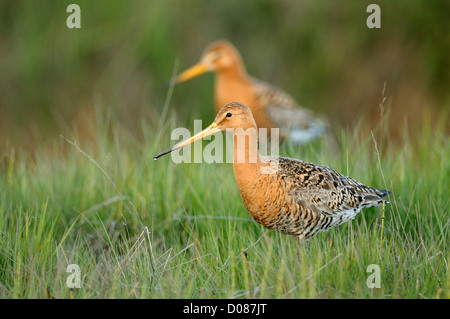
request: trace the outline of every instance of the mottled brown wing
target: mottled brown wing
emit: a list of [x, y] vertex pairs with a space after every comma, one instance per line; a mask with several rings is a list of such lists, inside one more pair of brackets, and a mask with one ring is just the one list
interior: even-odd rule
[[287, 108], [291, 108], [291, 109], [299, 107], [298, 103], [292, 97], [292, 96], [278, 88], [271, 85], [265, 82], [254, 79], [255, 87], [255, 93], [256, 97], [261, 103], [261, 105], [281, 105]]
[[264, 110], [267, 116], [280, 130], [283, 135], [288, 137], [292, 142], [305, 143], [312, 139], [324, 134], [327, 129], [325, 121], [314, 116], [312, 110], [300, 107], [297, 103], [290, 95], [283, 91], [264, 82], [257, 82], [255, 89], [255, 94], [260, 105], [264, 105]]
[[289, 196], [291, 201], [317, 212], [331, 216], [335, 216], [347, 211], [352, 210], [359, 211], [359, 209], [366, 207], [378, 206], [382, 204], [384, 200], [382, 198], [390, 193], [390, 191], [380, 190], [366, 186], [354, 179], [341, 174], [328, 167], [297, 160], [288, 158], [279, 158], [279, 174], [290, 191]]

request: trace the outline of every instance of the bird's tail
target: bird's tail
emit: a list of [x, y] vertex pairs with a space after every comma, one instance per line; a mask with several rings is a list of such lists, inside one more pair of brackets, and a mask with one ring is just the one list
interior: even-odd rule
[[[390, 190], [381, 190], [377, 189], [376, 192], [379, 197], [382, 198], [392, 193]], [[390, 202], [386, 200], [383, 199], [383, 201], [387, 204], [391, 203]]]

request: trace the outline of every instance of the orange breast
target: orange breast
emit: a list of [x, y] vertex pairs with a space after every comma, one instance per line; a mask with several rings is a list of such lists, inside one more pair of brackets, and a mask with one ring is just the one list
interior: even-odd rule
[[288, 204], [285, 192], [285, 187], [275, 174], [259, 174], [259, 170], [248, 166], [252, 164], [235, 164], [234, 168], [237, 185], [244, 205], [248, 211], [257, 222], [270, 229], [277, 230], [278, 221], [283, 214], [289, 213], [292, 209]]

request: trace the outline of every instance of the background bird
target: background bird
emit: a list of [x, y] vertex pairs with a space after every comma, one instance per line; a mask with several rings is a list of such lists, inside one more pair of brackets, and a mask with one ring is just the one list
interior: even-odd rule
[[365, 185], [350, 177], [345, 176], [326, 166], [311, 163], [295, 159], [275, 156], [261, 156], [258, 151], [258, 136], [256, 123], [249, 108], [241, 103], [234, 102], [226, 105], [219, 111], [213, 123], [201, 132], [154, 157], [155, 159], [212, 134], [229, 129], [233, 129], [234, 151], [233, 170], [243, 203], [248, 211], [257, 222], [269, 229], [297, 237], [301, 241], [353, 219], [359, 213], [362, 208], [378, 206], [388, 202], [383, 199], [390, 191], [376, 189]]
[[177, 84], [183, 82], [210, 71], [215, 72], [215, 107], [216, 115], [222, 106], [233, 101], [237, 101], [251, 107], [254, 119], [259, 129], [265, 128], [270, 138], [272, 128], [279, 128], [279, 136], [282, 140], [286, 138], [294, 143], [303, 144], [325, 134], [331, 134], [328, 122], [324, 119], [315, 116], [311, 110], [300, 107], [294, 99], [287, 93], [273, 86], [248, 75], [241, 56], [237, 50], [229, 41], [220, 40], [210, 44], [204, 51], [199, 62], [176, 77], [171, 82]]

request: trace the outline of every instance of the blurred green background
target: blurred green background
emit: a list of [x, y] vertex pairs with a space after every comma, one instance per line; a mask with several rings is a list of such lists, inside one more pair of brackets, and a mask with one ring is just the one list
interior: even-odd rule
[[[389, 131], [393, 139], [402, 131], [404, 122], [412, 132], [422, 123], [422, 117], [438, 118], [449, 109], [449, 66], [450, 38], [448, 18], [450, 2], [417, 0], [401, 1], [342, 1], [290, 0], [274, 1], [264, 0], [230, 1], [172, 0], [132, 1], [100, 0], [57, 1], [35, 0], [11, 1], [1, 0], [0, 5], [0, 152], [15, 147], [31, 149], [77, 128], [82, 136], [89, 137], [93, 105], [99, 105], [122, 122], [133, 133], [145, 113], [157, 121], [168, 93], [164, 84], [171, 76], [197, 62], [204, 48], [213, 40], [225, 38], [234, 43], [242, 55], [249, 74], [278, 86], [291, 94], [304, 106], [328, 115], [334, 124], [350, 128], [360, 121], [362, 127], [368, 131], [379, 122], [383, 86], [386, 82], [385, 96], [390, 99]], [[213, 103], [213, 76], [209, 74], [175, 87], [168, 112], [177, 112], [180, 125], [191, 127], [194, 118], [210, 121], [214, 118]], [[381, 6], [381, 29], [369, 29], [366, 25], [367, 7], [372, 2]], [[66, 8], [71, 2], [81, 6], [81, 29], [68, 29]]]

